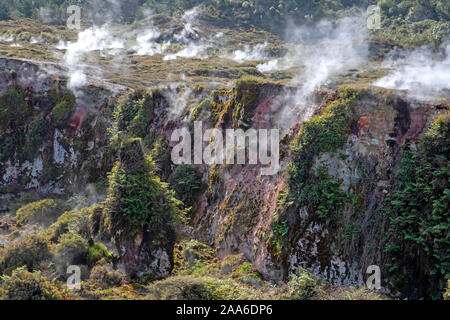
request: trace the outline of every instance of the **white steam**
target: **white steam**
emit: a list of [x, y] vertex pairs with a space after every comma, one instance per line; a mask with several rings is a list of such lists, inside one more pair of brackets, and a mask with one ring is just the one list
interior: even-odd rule
[[160, 32], [155, 28], [151, 27], [146, 33], [139, 34], [136, 39], [137, 45], [133, 47], [133, 49], [137, 55], [141, 55], [152, 56], [156, 54], [163, 54], [167, 49], [170, 43], [158, 43], [154, 41], [160, 36]]
[[13, 42], [15, 40], [13, 36], [9, 35], [7, 36], [0, 36], [0, 42]]
[[100, 27], [92, 27], [79, 32], [77, 42], [61, 42], [57, 45], [57, 49], [65, 49], [64, 62], [65, 66], [68, 68], [69, 78], [68, 87], [75, 91], [80, 87], [86, 84], [87, 78], [85, 72], [87, 65], [85, 62], [89, 55], [96, 51], [101, 53], [114, 54], [119, 50], [124, 48], [123, 42], [113, 37], [106, 26]]
[[258, 44], [252, 48], [249, 47], [251, 46], [245, 45], [243, 50], [236, 50], [230, 55], [225, 55], [221, 57], [225, 58], [228, 58], [235, 61], [239, 63], [242, 63], [248, 61], [256, 61], [263, 60], [268, 56], [262, 51], [268, 46], [268, 42]]
[[302, 28], [294, 31], [296, 37], [303, 37], [304, 41], [313, 42], [313, 45], [301, 46], [296, 54], [304, 66], [299, 77], [295, 78], [293, 83], [302, 85], [301, 94], [305, 96], [309, 95], [316, 89], [327, 83], [330, 78], [346, 70], [357, 67], [366, 61], [368, 56], [368, 46], [366, 40], [366, 29], [361, 19], [355, 18], [344, 18], [338, 22], [335, 26], [329, 21], [321, 21], [318, 25], [318, 30], [320, 30], [315, 38], [311, 37], [314, 33], [308, 28]]
[[407, 90], [410, 95], [419, 99], [429, 97], [448, 96], [448, 90], [450, 90], [450, 41], [445, 41], [441, 47], [439, 53], [434, 53], [428, 48], [422, 48], [410, 52], [394, 50], [388, 56], [383, 63], [384, 67], [391, 68], [391, 72], [384, 77], [374, 82], [375, 85], [390, 89]]
[[366, 30], [363, 19], [355, 18], [343, 18], [335, 24], [329, 21], [322, 21], [312, 27], [305, 27], [289, 28], [287, 35], [288, 40], [297, 44], [294, 49], [281, 59], [273, 60], [258, 66], [260, 71], [272, 71], [291, 68], [298, 68], [298, 76], [292, 80], [292, 84], [300, 88], [294, 92], [290, 92], [283, 95], [278, 100], [283, 109], [277, 121], [282, 133], [286, 133], [296, 122], [306, 120], [312, 116], [316, 105], [313, 92], [327, 84], [330, 78], [348, 70], [359, 66], [367, 60], [368, 54], [368, 46], [365, 40], [366, 36]]

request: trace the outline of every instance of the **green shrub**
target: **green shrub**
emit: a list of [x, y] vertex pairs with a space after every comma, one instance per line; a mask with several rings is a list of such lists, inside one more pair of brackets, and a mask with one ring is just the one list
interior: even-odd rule
[[60, 124], [68, 119], [71, 114], [73, 110], [75, 105], [73, 100], [65, 100], [58, 102], [54, 107], [52, 113], [53, 111], [53, 117], [54, 121], [56, 124]]
[[117, 162], [109, 176], [110, 184], [104, 210], [107, 216], [110, 230], [113, 235], [120, 235], [120, 238], [124, 239], [132, 237], [143, 230], [151, 232], [156, 232], [153, 230], [165, 230], [172, 229], [175, 222], [182, 218], [184, 214], [179, 208], [179, 202], [168, 189], [166, 184], [162, 183], [151, 171], [153, 164], [150, 157], [145, 157], [142, 150], [140, 139], [129, 139], [123, 143], [119, 153], [120, 161]]
[[64, 212], [70, 208], [64, 201], [57, 199], [46, 199], [30, 203], [17, 210], [16, 215], [17, 220], [22, 223], [39, 223], [46, 226], [56, 221], [59, 216]]
[[111, 255], [109, 254], [107, 249], [105, 245], [97, 242], [95, 243], [89, 247], [88, 252], [87, 259], [88, 265], [93, 266], [99, 261], [104, 258], [108, 259]]
[[448, 246], [450, 242], [449, 223], [450, 215], [449, 211], [450, 191], [449, 181], [450, 171], [448, 164], [450, 160], [450, 149], [448, 143], [450, 135], [450, 113], [448, 112], [435, 118], [430, 128], [420, 141], [418, 151], [404, 150], [400, 166], [396, 173], [397, 183], [386, 199], [382, 210], [389, 216], [389, 229], [386, 238], [385, 252], [392, 258], [389, 271], [392, 278], [396, 279], [395, 286], [403, 292], [410, 292], [414, 290], [416, 277], [422, 277], [429, 283], [427, 290], [423, 294], [427, 297], [436, 298], [440, 297], [450, 274], [450, 256], [448, 252]]
[[94, 287], [103, 289], [122, 285], [125, 281], [125, 276], [121, 271], [115, 270], [109, 265], [99, 264], [94, 267], [91, 271], [89, 279], [89, 282], [96, 286]]
[[40, 263], [49, 259], [50, 257], [49, 242], [47, 238], [39, 235], [30, 235], [12, 244], [6, 248], [1, 249], [0, 254], [0, 273], [6, 274], [19, 267], [25, 266], [30, 270], [37, 269]]
[[51, 225], [45, 232], [50, 238], [53, 242], [57, 242], [60, 236], [68, 232], [78, 234], [84, 238], [88, 240], [91, 236], [90, 223], [90, 218], [91, 214], [95, 211], [98, 206], [96, 205], [92, 205], [94, 206], [83, 208], [79, 210], [66, 211], [58, 218], [56, 222]]
[[304, 186], [298, 198], [298, 204], [301, 206], [307, 206], [311, 212], [314, 212], [319, 218], [323, 219], [330, 217], [331, 213], [339, 214], [339, 210], [345, 203], [349, 203], [354, 198], [353, 195], [343, 192], [340, 189], [341, 181], [329, 178], [326, 168], [322, 167], [316, 168], [316, 175], [312, 178], [312, 182]]
[[55, 246], [53, 252], [53, 259], [57, 267], [59, 273], [64, 276], [66, 275], [67, 269], [70, 265], [86, 265], [87, 261], [88, 249], [88, 244], [87, 240], [86, 240], [76, 233], [69, 232], [64, 234], [60, 237], [58, 242]]
[[[144, 138], [148, 133], [147, 128], [153, 118], [153, 111], [154, 103], [152, 94], [141, 89], [142, 90], [137, 90], [131, 93], [120, 102], [114, 114], [116, 130], [115, 134], [125, 134], [132, 137]], [[117, 136], [112, 138], [113, 142], [117, 137]]]
[[246, 300], [250, 299], [254, 300], [259, 299], [264, 299], [265, 296], [254, 290], [232, 280], [224, 280], [206, 277], [176, 276], [152, 283], [147, 288], [149, 292], [147, 299], [168, 300]]
[[177, 199], [181, 200], [187, 209], [195, 205], [195, 200], [194, 198], [196, 193], [199, 192], [202, 186], [201, 175], [199, 171], [195, 167], [188, 165], [178, 165], [172, 174], [169, 179], [169, 184], [171, 189], [175, 191]]
[[298, 299], [305, 300], [310, 299], [315, 296], [318, 292], [322, 290], [321, 283], [319, 279], [315, 276], [309, 273], [303, 269], [299, 269], [299, 275], [291, 274], [291, 279], [286, 285], [286, 292], [283, 298], [287, 299], [300, 300]]
[[1, 276], [0, 293], [0, 300], [58, 300], [71, 298], [69, 294], [44, 278], [40, 272], [28, 272], [25, 267], [14, 269], [11, 276], [5, 275]]
[[19, 85], [13, 85], [8, 87], [7, 93], [3, 96], [0, 97], [0, 127], [19, 127], [24, 124], [24, 120], [31, 114], [34, 114], [27, 100], [30, 94], [28, 90], [23, 88]]

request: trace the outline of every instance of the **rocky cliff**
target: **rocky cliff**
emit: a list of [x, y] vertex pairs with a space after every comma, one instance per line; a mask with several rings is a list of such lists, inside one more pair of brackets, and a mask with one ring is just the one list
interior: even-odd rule
[[[412, 297], [431, 295], [441, 290], [448, 270], [448, 231], [435, 221], [448, 220], [448, 103], [430, 104], [410, 99], [404, 93], [373, 87], [342, 87], [319, 91], [306, 104], [296, 100], [298, 88], [252, 81], [241, 81], [228, 91], [186, 87], [135, 91], [118, 100], [126, 92], [124, 88], [112, 85], [83, 87], [75, 94], [66, 88], [65, 81], [48, 72], [49, 67], [25, 61], [0, 59], [0, 68], [4, 70], [0, 78], [0, 185], [1, 209], [9, 212], [11, 203], [23, 193], [37, 193], [45, 197], [69, 197], [84, 191], [89, 183], [95, 186], [98, 193], [105, 193], [106, 178], [115, 161], [124, 162], [123, 142], [130, 138], [138, 138], [145, 154], [153, 157], [155, 174], [168, 183], [176, 198], [184, 200], [181, 206], [190, 218], [185, 226], [166, 229], [165, 224], [145, 229], [156, 209], [147, 208], [149, 214], [140, 220], [127, 221], [115, 230], [112, 212], [120, 207], [117, 199], [112, 199], [114, 187], [110, 180], [107, 203], [100, 203], [96, 222], [104, 227], [90, 229], [95, 241], [115, 241], [120, 260], [129, 272], [140, 275], [156, 273], [159, 277], [168, 275], [173, 266], [172, 250], [175, 242], [175, 228], [179, 239], [194, 238], [211, 246], [219, 259], [241, 253], [267, 280], [280, 284], [305, 269], [333, 284], [363, 286], [368, 265], [379, 265], [382, 273], [382, 285], [387, 293]], [[170, 162], [170, 149], [177, 143], [169, 138], [175, 129], [184, 128], [194, 134], [193, 120], [203, 122], [204, 128], [230, 129], [281, 129], [280, 154], [280, 170], [275, 175], [260, 175], [261, 164], [177, 166]], [[416, 160], [423, 156], [425, 165], [436, 170], [426, 175], [423, 187], [434, 188], [435, 196], [416, 205], [427, 209], [420, 215], [407, 203], [398, 205], [398, 195], [409, 196], [400, 175], [405, 166], [404, 162], [412, 153]], [[393, 235], [393, 228], [406, 236], [400, 239]], [[404, 248], [404, 259], [398, 257], [399, 248]], [[416, 217], [402, 216], [404, 209]], [[131, 234], [124, 242], [123, 229]], [[431, 145], [436, 148], [433, 154], [426, 148]], [[416, 239], [411, 235], [412, 229], [418, 232]], [[164, 260], [160, 267], [149, 266]], [[404, 261], [396, 269], [394, 261]], [[193, 177], [188, 183], [179, 179]], [[102, 238], [98, 233], [105, 232], [109, 235]], [[152, 189], [159, 189], [159, 179]]]

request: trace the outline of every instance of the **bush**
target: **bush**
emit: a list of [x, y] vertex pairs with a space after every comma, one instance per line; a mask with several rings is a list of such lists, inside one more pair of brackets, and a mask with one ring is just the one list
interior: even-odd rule
[[63, 100], [56, 104], [54, 108], [53, 109], [53, 117], [55, 124], [60, 124], [69, 118], [74, 108], [74, 101], [69, 101]]
[[87, 261], [89, 266], [93, 266], [99, 261], [104, 258], [108, 259], [109, 258], [111, 257], [105, 245], [97, 242], [90, 246], [88, 250]]
[[0, 286], [0, 300], [57, 300], [66, 299], [70, 297], [68, 293], [60, 289], [56, 286], [52, 284], [42, 276], [40, 272], [28, 272], [25, 267], [14, 269], [11, 276], [3, 275], [1, 278], [2, 282]]
[[178, 276], [155, 282], [148, 286], [147, 288], [149, 292], [148, 299], [165, 300], [245, 300], [249, 299], [256, 300], [265, 298], [265, 296], [259, 292], [238, 283], [232, 280], [224, 280], [206, 277]]
[[59, 240], [54, 249], [53, 254], [53, 259], [56, 265], [58, 271], [64, 278], [66, 274], [67, 268], [71, 265], [84, 265], [87, 263], [88, 247], [88, 242], [79, 235], [75, 233], [69, 232], [62, 235]]
[[428, 283], [425, 290], [419, 294], [432, 298], [440, 298], [450, 273], [450, 257], [448, 253], [448, 244], [450, 240], [449, 226], [448, 222], [450, 217], [449, 211], [450, 191], [449, 181], [450, 171], [448, 165], [450, 158], [448, 139], [450, 135], [450, 113], [448, 112], [435, 118], [431, 126], [423, 136], [416, 151], [405, 150], [399, 168], [396, 173], [397, 182], [390, 194], [385, 200], [383, 210], [389, 217], [389, 228], [386, 236], [385, 251], [391, 259], [389, 266], [389, 272], [395, 281], [394, 285], [403, 293], [416, 292], [416, 279], [421, 278]]
[[123, 239], [130, 238], [143, 230], [151, 232], [157, 237], [157, 230], [165, 230], [166, 235], [158, 235], [167, 240], [174, 238], [173, 224], [183, 216], [183, 212], [178, 208], [180, 204], [169, 191], [166, 184], [162, 183], [151, 171], [153, 166], [151, 158], [144, 156], [141, 145], [140, 139], [129, 139], [123, 143], [119, 152], [120, 161], [117, 162], [109, 176], [110, 184], [104, 210], [107, 216], [109, 223], [109, 227], [112, 235], [119, 235]]
[[0, 273], [6, 274], [19, 267], [25, 266], [30, 270], [37, 269], [40, 263], [50, 258], [49, 242], [47, 238], [39, 235], [29, 235], [23, 239], [14, 243], [0, 251]]
[[299, 269], [299, 275], [292, 274], [290, 281], [286, 285], [286, 294], [285, 298], [297, 300], [299, 299], [304, 300], [310, 299], [321, 290], [320, 280], [315, 276], [309, 273], [303, 269]]
[[51, 237], [50, 238], [53, 242], [57, 242], [60, 236], [68, 232], [78, 234], [85, 239], [90, 239], [91, 235], [90, 224], [89, 220], [92, 213], [98, 206], [94, 205], [94, 206], [84, 208], [77, 210], [67, 211], [60, 216], [55, 223], [54, 223], [44, 232]]
[[57, 199], [46, 199], [30, 203], [17, 210], [16, 215], [17, 220], [22, 223], [39, 223], [45, 226], [49, 225], [55, 221], [64, 211], [71, 209], [64, 201]]
[[96, 265], [92, 270], [90, 274], [89, 282], [93, 284], [97, 288], [105, 289], [108, 288], [122, 285], [125, 281], [125, 275], [121, 272], [113, 269], [110, 265], [106, 265], [102, 264], [103, 265]]
[[174, 190], [178, 199], [182, 201], [186, 208], [192, 207], [195, 203], [194, 195], [200, 190], [202, 186], [201, 175], [195, 167], [188, 165], [178, 165], [172, 174], [169, 179], [169, 184], [172, 190]]

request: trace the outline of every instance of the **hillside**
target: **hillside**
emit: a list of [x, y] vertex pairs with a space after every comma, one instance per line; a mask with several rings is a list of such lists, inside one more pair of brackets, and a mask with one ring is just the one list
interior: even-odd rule
[[[450, 42], [449, 6], [447, 1], [352, 0], [288, 1], [143, 1], [94, 1], [7, 0], [0, 3], [0, 245], [0, 300], [33, 299], [226, 300], [447, 299], [450, 280], [449, 198]], [[81, 8], [81, 25], [79, 30], [66, 27], [67, 7], [75, 3]], [[377, 17], [366, 13], [367, 6], [378, 4], [381, 25], [368, 28]], [[367, 287], [373, 265], [381, 272], [379, 287]], [[72, 289], [69, 270], [80, 271], [80, 288]]]

